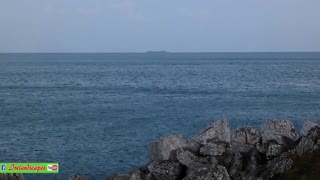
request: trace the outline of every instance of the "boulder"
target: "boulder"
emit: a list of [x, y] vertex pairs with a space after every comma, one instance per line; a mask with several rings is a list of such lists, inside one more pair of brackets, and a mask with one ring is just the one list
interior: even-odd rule
[[129, 180], [145, 180], [146, 179], [146, 175], [140, 171], [139, 170], [134, 172], [131, 174], [131, 176]]
[[266, 148], [267, 145], [265, 144], [257, 143], [255, 146], [255, 147], [258, 151], [260, 153], [265, 154], [267, 150], [267, 146]]
[[224, 142], [211, 142], [209, 143], [208, 143], [201, 148], [200, 149], [200, 154], [206, 156], [220, 156], [225, 152], [227, 151], [229, 144]]
[[245, 166], [244, 174], [242, 179], [254, 180], [258, 179], [259, 174], [261, 174], [262, 169], [263, 171], [263, 166], [266, 162], [266, 160], [264, 157], [264, 155], [259, 152], [255, 149], [252, 149], [249, 154], [249, 158], [244, 160], [248, 162], [246, 162], [246, 168]]
[[235, 142], [245, 144], [247, 143], [247, 138], [246, 133], [244, 128], [241, 128], [237, 130], [231, 135], [231, 142]]
[[249, 144], [238, 143], [236, 142], [232, 142], [231, 147], [232, 147], [232, 151], [233, 153], [244, 152], [249, 152], [252, 148], [253, 150], [254, 146]]
[[287, 171], [293, 167], [294, 162], [290, 156], [290, 154], [289, 153], [285, 153], [275, 158], [268, 162], [262, 174], [261, 173], [260, 179], [272, 179], [276, 177], [278, 177], [282, 175]]
[[309, 121], [305, 121], [300, 132], [300, 135], [303, 136], [307, 136], [308, 132], [312, 129], [318, 127], [320, 127], [320, 124], [315, 122]]
[[295, 152], [299, 155], [303, 155], [305, 153], [312, 152], [313, 150], [314, 145], [315, 145], [313, 140], [309, 137], [302, 137], [299, 142], [299, 143], [295, 148]]
[[232, 177], [232, 179], [238, 179], [241, 174], [241, 173], [244, 168], [244, 160], [243, 160], [244, 158], [242, 154], [240, 153], [236, 153], [233, 158], [231, 164], [230, 168], [228, 168], [230, 177]]
[[182, 137], [181, 135], [168, 135], [170, 136], [165, 136], [160, 138], [160, 139], [155, 141], [151, 143], [150, 148], [150, 155], [151, 160], [169, 160], [171, 151], [179, 148], [182, 147], [186, 146], [186, 142], [185, 141]]
[[107, 177], [106, 180], [129, 180], [131, 176], [130, 174], [117, 174], [119, 175], [110, 176], [112, 177]]
[[183, 168], [181, 164], [179, 162], [169, 161], [152, 161], [147, 167], [150, 172], [152, 176], [155, 180], [174, 180], [179, 179], [182, 173]]
[[294, 127], [290, 121], [286, 120], [269, 120], [263, 124], [261, 130], [263, 141], [265, 143], [269, 141], [275, 141], [279, 144], [284, 145], [293, 145], [298, 138], [298, 136], [295, 132], [295, 131]]
[[197, 154], [199, 154], [200, 150], [201, 146], [202, 148], [201, 144], [194, 141], [188, 141], [186, 146], [194, 153]]
[[313, 151], [315, 151], [320, 150], [320, 140], [318, 140], [315, 145], [314, 144]]
[[271, 143], [270, 145], [269, 143], [269, 145], [266, 152], [266, 157], [269, 159], [271, 159], [280, 155], [284, 150], [283, 146], [276, 144]]
[[219, 164], [219, 161], [216, 157], [212, 156], [211, 156], [208, 161], [209, 161], [210, 164], [215, 165]]
[[307, 135], [309, 137], [315, 142], [317, 142], [320, 138], [320, 127], [314, 127], [316, 128], [312, 128], [311, 131], [310, 129]]
[[260, 142], [261, 136], [260, 130], [256, 127], [252, 127], [247, 127], [241, 128], [237, 130], [233, 133], [231, 137], [231, 141], [234, 142], [246, 144], [250, 144], [254, 145]]
[[1, 174], [0, 172], [0, 180], [24, 180], [25, 179], [23, 175], [21, 174]]
[[232, 165], [232, 161], [235, 155], [230, 149], [226, 149], [228, 150], [222, 154], [224, 155], [218, 156], [211, 156], [214, 157], [216, 160], [217, 158], [218, 164], [219, 164], [227, 168], [227, 169]]
[[208, 160], [202, 157], [197, 156], [196, 154], [192, 152], [189, 148], [179, 148], [176, 152], [176, 159], [182, 164], [187, 167], [191, 167], [197, 164], [202, 163], [208, 163]]
[[214, 165], [202, 164], [204, 165], [200, 165], [189, 170], [188, 171], [186, 177], [182, 180], [230, 180], [230, 178], [226, 168], [220, 165]]
[[193, 141], [197, 142], [201, 144], [207, 144], [207, 142], [211, 141], [219, 141], [230, 142], [230, 131], [229, 122], [226, 120], [219, 120], [210, 125], [205, 129], [197, 134], [191, 138], [191, 141]]

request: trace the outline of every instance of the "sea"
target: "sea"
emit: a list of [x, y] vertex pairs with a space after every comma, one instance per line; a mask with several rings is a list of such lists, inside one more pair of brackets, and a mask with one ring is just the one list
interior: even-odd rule
[[268, 119], [291, 119], [298, 132], [304, 120], [320, 121], [320, 53], [315, 52], [301, 53], [297, 52], [285, 53], [186, 53], [149, 52], [143, 53], [0, 53], [0, 162], [60, 162], [60, 173], [56, 175], [26, 175], [27, 179], [67, 179], [68, 176], [77, 174], [88, 176], [92, 179], [101, 179], [112, 174], [129, 172], [149, 162], [149, 143], [163, 135], [180, 134], [187, 139], [216, 120], [228, 118], [232, 130], [249, 125], [259, 126]]

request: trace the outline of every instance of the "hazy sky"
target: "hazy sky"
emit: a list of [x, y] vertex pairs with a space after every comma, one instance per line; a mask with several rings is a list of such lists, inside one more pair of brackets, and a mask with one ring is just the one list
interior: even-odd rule
[[0, 0], [0, 52], [132, 52], [152, 50], [187, 51], [271, 51], [320, 51], [320, 0]]

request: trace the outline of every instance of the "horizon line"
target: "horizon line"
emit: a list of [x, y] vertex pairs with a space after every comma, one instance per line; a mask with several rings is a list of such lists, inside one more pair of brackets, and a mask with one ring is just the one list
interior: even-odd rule
[[171, 54], [180, 53], [320, 53], [320, 51], [165, 51], [163, 50], [159, 51], [152, 50], [148, 51], [135, 51], [137, 52], [124, 51], [104, 52], [0, 52], [0, 54], [154, 54], [159, 53], [168, 54], [173, 53]]

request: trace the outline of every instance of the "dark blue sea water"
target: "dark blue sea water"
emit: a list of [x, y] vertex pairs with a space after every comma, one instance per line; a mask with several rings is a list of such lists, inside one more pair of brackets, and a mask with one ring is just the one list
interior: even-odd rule
[[61, 162], [59, 179], [75, 174], [89, 175], [93, 178], [98, 179], [114, 173], [129, 171], [148, 162], [148, 144], [159, 136], [169, 134], [182, 134], [186, 139], [215, 120], [225, 117], [229, 119], [233, 129], [244, 125], [259, 125], [264, 121], [271, 118], [286, 118], [292, 120], [298, 129], [304, 119], [320, 120], [320, 53], [140, 53], [128, 54], [0, 54], [0, 161], [39, 162], [54, 161]]

